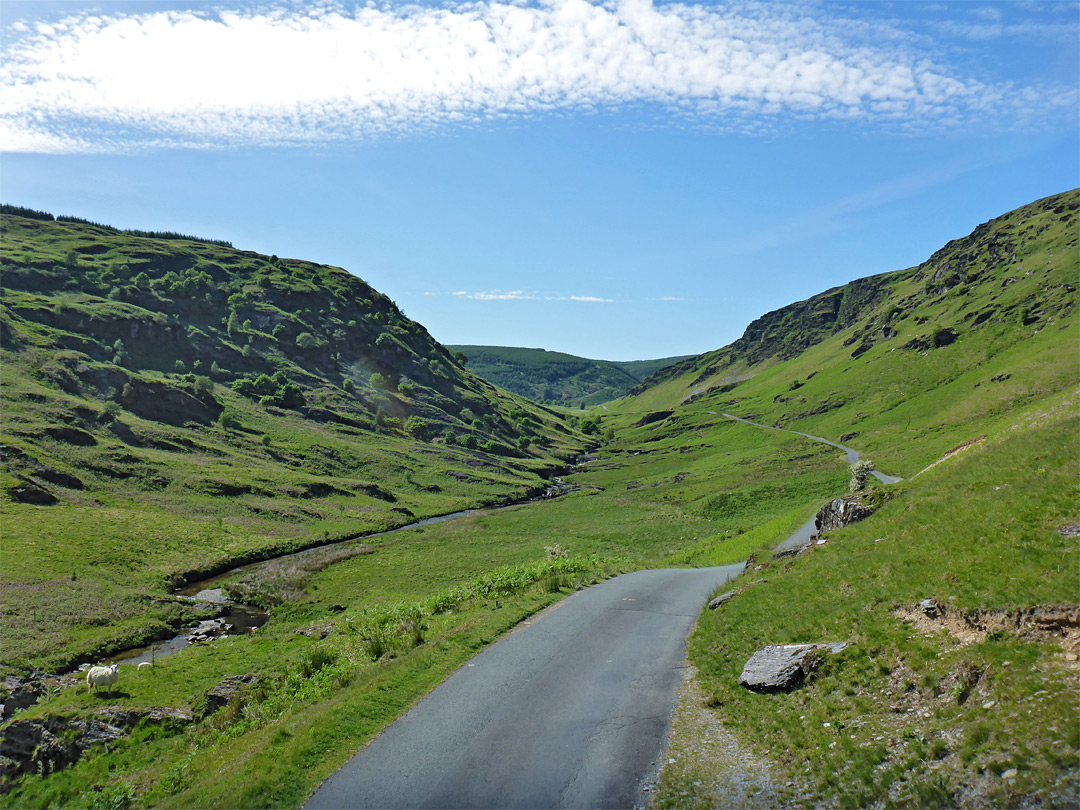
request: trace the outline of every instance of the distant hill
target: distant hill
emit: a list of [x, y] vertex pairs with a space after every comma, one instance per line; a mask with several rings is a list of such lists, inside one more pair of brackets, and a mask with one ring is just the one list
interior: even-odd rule
[[620, 397], [658, 371], [692, 356], [688, 355], [658, 359], [621, 362], [589, 359], [543, 349], [465, 345], [447, 346], [452, 351], [466, 355], [469, 370], [494, 384], [538, 402], [563, 405], [595, 405]]

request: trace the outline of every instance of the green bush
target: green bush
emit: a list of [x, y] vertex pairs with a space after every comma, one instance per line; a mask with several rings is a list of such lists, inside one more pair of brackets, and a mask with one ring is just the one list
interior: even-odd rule
[[410, 416], [404, 424], [404, 428], [407, 433], [419, 440], [423, 441], [429, 436], [429, 424], [423, 419], [416, 416]]

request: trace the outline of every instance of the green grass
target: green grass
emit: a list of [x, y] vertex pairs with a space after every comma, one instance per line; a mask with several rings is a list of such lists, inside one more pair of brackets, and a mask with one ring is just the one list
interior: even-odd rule
[[[690, 644], [690, 655], [719, 714], [753, 748], [770, 748], [772, 757], [793, 770], [810, 772], [820, 793], [855, 808], [883, 800], [897, 789], [915, 805], [930, 800], [927, 784], [961, 796], [979, 770], [1004, 768], [1021, 760], [1022, 790], [1036, 792], [1050, 789], [1080, 753], [1066, 718], [1075, 716], [1075, 692], [1060, 647], [1003, 637], [966, 647], [946, 637], [926, 637], [892, 615], [895, 608], [932, 598], [966, 611], [1076, 604], [1077, 540], [1060, 536], [1056, 529], [1076, 518], [1078, 465], [1076, 452], [1077, 418], [1053, 418], [1033, 429], [1001, 435], [904, 486], [871, 518], [838, 532], [807, 557], [772, 562], [766, 570], [744, 574], [743, 582], [766, 577], [717, 610], [704, 612]], [[808, 687], [788, 694], [756, 695], [737, 686], [740, 669], [756, 649], [767, 644], [850, 640], [852, 647], [827, 661]], [[976, 697], [957, 707], [955, 691], [937, 689], [968, 664], [985, 674]], [[931, 780], [928, 762], [942, 761]], [[987, 712], [981, 704], [993, 700], [998, 708]], [[1032, 498], [1032, 477], [1042, 497]], [[889, 705], [911, 707], [896, 715]]]
[[[1067, 194], [1061, 212], [1046, 202], [1003, 219], [924, 266], [876, 281], [884, 294], [799, 353], [717, 366], [733, 349], [692, 361], [639, 395], [588, 413], [615, 436], [570, 479], [579, 491], [554, 501], [494, 511], [368, 541], [371, 552], [253, 575], [243, 584], [274, 605], [269, 623], [253, 635], [197, 647], [124, 679], [119, 705], [200, 707], [205, 692], [227, 675], [257, 673], [261, 683], [232, 706], [181, 731], [148, 730], [63, 772], [6, 785], [3, 806], [71, 806], [112, 801], [133, 806], [297, 807], [324, 776], [475, 652], [568, 590], [633, 567], [725, 564], [755, 555], [737, 597], [701, 617], [689, 648], [711, 711], [783, 776], [835, 806], [922, 806], [965, 801], [993, 775], [988, 802], [1059, 801], [1076, 781], [1075, 676], [1056, 645], [999, 633], [976, 645], [920, 633], [893, 613], [929, 597], [964, 611], [1026, 609], [1040, 604], [1077, 605], [1077, 541], [1056, 531], [1078, 518], [1078, 397], [1075, 224]], [[237, 414], [242, 427], [163, 425], [123, 408], [119, 430], [99, 417], [111, 393], [80, 381], [79, 368], [182, 388], [189, 384], [164, 364], [130, 369], [100, 357], [69, 328], [79, 318], [155, 321], [133, 292], [113, 298], [63, 288], [63, 273], [34, 265], [48, 293], [17, 287], [4, 314], [19, 340], [3, 347], [5, 492], [27, 477], [60, 494], [61, 503], [46, 508], [0, 499], [5, 531], [1, 586], [6, 668], [40, 666], [124, 644], [186, 618], [165, 593], [177, 574], [403, 523], [417, 517], [518, 498], [586, 440], [552, 412], [459, 374], [453, 390], [423, 386], [383, 397], [384, 404], [503, 444], [530, 430], [550, 444], [515, 456], [491, 456], [381, 428], [367, 405], [355, 406], [319, 363], [287, 366], [326, 410], [352, 414], [353, 424], [263, 407], [218, 384], [213, 396]], [[837, 440], [867, 453], [882, 471], [903, 476], [868, 520], [836, 532], [807, 555], [773, 560], [766, 551], [847, 487], [849, 469], [840, 452], [802, 437], [730, 422], [723, 411]], [[804, 690], [759, 696], [736, 686], [745, 659], [764, 644], [847, 639], [853, 646], [823, 663]], [[294, 263], [248, 268], [290, 288], [297, 320], [309, 328], [346, 319], [325, 290], [349, 287], [332, 271]], [[777, 347], [813, 336], [821, 298], [803, 322], [783, 312], [765, 343]], [[89, 713], [102, 699], [67, 691], [25, 714]], [[67, 224], [37, 264], [63, 263], [70, 245], [107, 238]], [[223, 334], [220, 311], [203, 323], [227, 357], [267, 339]], [[970, 253], [964, 283], [938, 290], [933, 277], [958, 250]], [[183, 254], [205, 267], [210, 252], [233, 268], [261, 262], [204, 244]], [[927, 350], [901, 347], [944, 326], [958, 330], [956, 342]], [[422, 336], [394, 316], [394, 352], [415, 354]], [[988, 234], [1017, 240], [1016, 259], [989, 261]], [[46, 431], [61, 425], [83, 431], [97, 444], [67, 444]], [[950, 448], [985, 435], [986, 441], [919, 475]], [[14, 240], [3, 261], [29, 267], [28, 241]], [[40, 467], [82, 480], [81, 490], [46, 481]], [[84, 256], [96, 278], [119, 254]], [[146, 267], [176, 254], [156, 244]], [[322, 292], [327, 321], [304, 296]], [[558, 544], [571, 556], [550, 561], [546, 548]], [[641, 417], [659, 410], [672, 415], [642, 426]], [[380, 319], [392, 312], [370, 292]], [[1013, 786], [998, 776], [1015, 767]]]

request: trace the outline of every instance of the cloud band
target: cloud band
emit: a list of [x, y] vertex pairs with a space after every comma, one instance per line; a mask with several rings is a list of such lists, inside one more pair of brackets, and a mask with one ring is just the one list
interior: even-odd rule
[[596, 4], [580, 0], [553, 0], [539, 4], [479, 2], [440, 7], [319, 6], [302, 11], [284, 7], [256, 11], [160, 12], [137, 15], [78, 15], [50, 25], [9, 24], [0, 69], [0, 147], [25, 151], [122, 151], [161, 144], [186, 147], [299, 144], [348, 140], [501, 117], [539, 114], [560, 109], [593, 110], [640, 103], [661, 105], [666, 114], [750, 129], [777, 117], [860, 120], [921, 127], [955, 125], [957, 121], [1023, 119], [1076, 105], [1076, 94], [1065, 89], [1039, 92], [960, 77], [897, 43], [900, 39], [869, 25], [828, 18], [815, 6], [662, 4], [633, 0]]

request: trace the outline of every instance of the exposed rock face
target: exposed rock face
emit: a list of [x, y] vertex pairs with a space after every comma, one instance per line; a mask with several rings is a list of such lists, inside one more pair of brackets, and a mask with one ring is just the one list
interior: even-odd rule
[[845, 642], [835, 643], [797, 644], [770, 646], [757, 651], [746, 663], [739, 680], [739, 684], [752, 691], [765, 693], [791, 690], [801, 685], [805, 680], [806, 676], [813, 668], [819, 651], [826, 653], [835, 653], [844, 649], [849, 645]]
[[7, 726], [0, 737], [0, 776], [7, 777], [30, 772], [50, 773], [69, 766], [78, 761], [87, 749], [97, 743], [109, 743], [123, 738], [142, 720], [158, 724], [192, 722], [191, 713], [171, 708], [137, 708], [125, 709], [111, 707], [97, 710], [92, 717], [77, 717], [73, 718], [49, 716], [32, 720], [16, 720]]
[[674, 412], [670, 410], [648, 413], [635, 423], [635, 426], [643, 426], [664, 420], [671, 416]]
[[59, 442], [80, 446], [93, 446], [97, 444], [97, 440], [89, 433], [78, 428], [64, 426], [48, 427], [43, 431], [47, 436]]
[[5, 695], [0, 714], [5, 719], [13, 715], [15, 711], [23, 709], [35, 704], [46, 691], [52, 689], [64, 689], [76, 687], [81, 683], [80, 679], [67, 676], [59, 676], [44, 672], [35, 672], [25, 678], [9, 677], [2, 684]]
[[180, 388], [162, 383], [133, 379], [125, 388], [118, 400], [126, 408], [142, 418], [178, 426], [188, 422], [208, 424], [216, 420], [222, 411], [222, 406], [209, 396], [203, 398], [197, 397]]
[[818, 533], [842, 527], [863, 519], [871, 514], [875, 510], [856, 495], [848, 495], [835, 499], [820, 509], [815, 518], [815, 525]]
[[240, 675], [227, 677], [207, 693], [205, 701], [204, 714], [209, 715], [227, 705], [232, 699], [245, 686], [255, 682], [257, 678], [253, 675]]
[[20, 485], [9, 489], [9, 493], [13, 499], [19, 502], [28, 504], [48, 506], [57, 503], [57, 498], [44, 488], [31, 482], [27, 481]]

